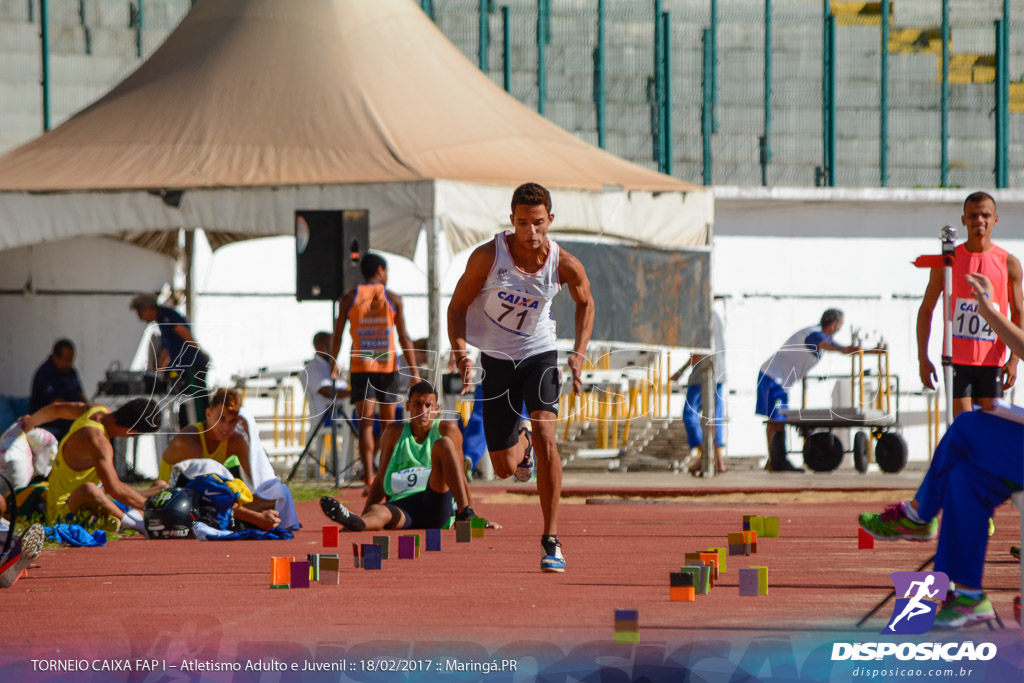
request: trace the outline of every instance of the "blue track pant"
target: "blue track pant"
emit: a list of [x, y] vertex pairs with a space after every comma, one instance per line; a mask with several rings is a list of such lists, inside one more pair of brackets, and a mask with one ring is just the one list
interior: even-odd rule
[[978, 411], [958, 415], [938, 445], [928, 471], [915, 496], [919, 504], [918, 513], [925, 521], [943, 512], [934, 566], [936, 571], [945, 572], [953, 582], [972, 588], [980, 588], [988, 539], [988, 521], [996, 507], [1007, 500], [1013, 492], [1021, 489], [1024, 478], [1024, 425]]

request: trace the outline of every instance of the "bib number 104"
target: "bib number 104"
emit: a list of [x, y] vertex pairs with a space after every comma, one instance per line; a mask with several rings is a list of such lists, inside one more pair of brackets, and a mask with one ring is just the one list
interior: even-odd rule
[[992, 329], [976, 311], [967, 311], [960, 309], [958, 314], [954, 319], [954, 336], [965, 338], [988, 341], [996, 341], [996, 335]]

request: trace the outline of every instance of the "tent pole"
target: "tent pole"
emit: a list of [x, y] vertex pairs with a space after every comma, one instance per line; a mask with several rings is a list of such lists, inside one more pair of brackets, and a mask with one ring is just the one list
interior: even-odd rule
[[193, 288], [194, 284], [193, 275], [193, 268], [195, 241], [195, 229], [186, 229], [184, 237], [184, 247], [183, 266], [185, 283], [186, 317], [188, 321], [194, 323], [194, 302], [195, 300]]
[[428, 348], [432, 356], [431, 376], [426, 378], [437, 388], [440, 372], [445, 365], [440, 357], [441, 349], [441, 318], [440, 267], [440, 221], [438, 217], [433, 216], [426, 221], [427, 247], [428, 328]]

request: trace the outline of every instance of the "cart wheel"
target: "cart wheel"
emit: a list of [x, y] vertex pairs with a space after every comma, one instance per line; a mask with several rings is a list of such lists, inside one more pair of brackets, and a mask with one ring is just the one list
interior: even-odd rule
[[885, 432], [879, 436], [875, 448], [875, 456], [877, 464], [882, 471], [888, 473], [898, 473], [906, 466], [908, 452], [906, 443], [902, 436], [892, 432]]
[[770, 445], [769, 452], [769, 464], [774, 471], [780, 471], [781, 465], [786, 459], [787, 455], [787, 451], [785, 439], [785, 431], [783, 430], [773, 435]]
[[816, 432], [808, 436], [805, 440], [803, 454], [805, 465], [813, 471], [818, 472], [830, 472], [838, 468], [841, 463], [843, 455], [842, 444], [836, 436], [829, 432]]
[[866, 433], [858, 431], [854, 434], [853, 451], [853, 457], [855, 469], [861, 473], [865, 473], [868, 468], [868, 437]]

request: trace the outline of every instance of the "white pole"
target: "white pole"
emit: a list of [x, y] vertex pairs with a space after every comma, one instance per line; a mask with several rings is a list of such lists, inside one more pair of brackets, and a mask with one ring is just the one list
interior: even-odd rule
[[942, 356], [945, 390], [945, 426], [947, 430], [953, 419], [953, 378], [952, 355], [952, 314], [951, 307], [953, 255], [955, 249], [956, 227], [948, 225], [941, 230], [942, 250], [945, 264], [943, 268], [943, 309], [944, 331]]
[[446, 367], [445, 360], [440, 357], [442, 347], [441, 342], [441, 318], [442, 320], [440, 281], [440, 219], [434, 216], [427, 219], [425, 227], [427, 236], [427, 278], [428, 300], [428, 349], [433, 356], [429, 359], [432, 363], [431, 376], [424, 378], [431, 382], [435, 388], [439, 386], [441, 370]]

